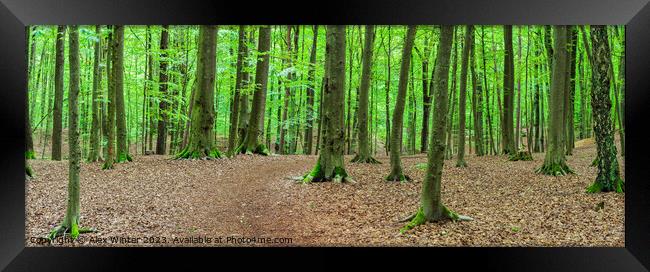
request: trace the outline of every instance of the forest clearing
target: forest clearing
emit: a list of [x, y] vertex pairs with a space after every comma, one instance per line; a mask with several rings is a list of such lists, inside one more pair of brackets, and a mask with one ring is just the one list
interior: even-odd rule
[[625, 174], [625, 26], [449, 26], [299, 26], [182, 26], [64, 25], [26, 27], [28, 77], [25, 107], [26, 245], [83, 246], [523, 246], [624, 246]]

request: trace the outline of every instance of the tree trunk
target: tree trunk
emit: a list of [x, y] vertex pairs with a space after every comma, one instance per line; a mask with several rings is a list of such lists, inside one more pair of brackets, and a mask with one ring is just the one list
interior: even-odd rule
[[345, 135], [345, 118], [344, 114], [345, 106], [345, 57], [346, 39], [345, 26], [338, 25], [336, 26], [327, 26], [326, 37], [326, 58], [327, 76], [322, 103], [323, 107], [323, 141], [322, 148], [317, 163], [311, 172], [304, 176], [303, 183], [325, 181], [329, 181], [342, 182], [351, 180], [346, 171], [344, 163]]
[[116, 110], [115, 114], [117, 129], [117, 148], [116, 161], [117, 163], [131, 161], [132, 159], [129, 153], [127, 141], [126, 118], [124, 95], [124, 88], [123, 84], [124, 72], [123, 56], [124, 48], [124, 26], [116, 25], [114, 28], [112, 59], [112, 76], [114, 81], [115, 103]]
[[253, 153], [265, 155], [269, 154], [268, 148], [263, 144], [259, 144], [259, 135], [263, 132], [260, 126], [260, 118], [263, 118], [265, 110], [264, 109], [264, 102], [266, 95], [266, 91], [268, 79], [269, 63], [269, 55], [271, 39], [270, 30], [270, 26], [261, 26], [259, 30], [258, 50], [259, 57], [257, 58], [255, 82], [255, 90], [253, 98], [252, 107], [246, 136], [244, 141], [236, 151], [238, 153], [251, 154]]
[[379, 162], [370, 155], [370, 146], [368, 132], [368, 123], [369, 91], [371, 82], [372, 64], [374, 41], [374, 26], [368, 25], [365, 29], [365, 37], [363, 54], [361, 82], [359, 91], [357, 115], [358, 123], [358, 152], [352, 162], [367, 163], [377, 163]]
[[308, 155], [312, 153], [313, 139], [313, 122], [315, 114], [314, 113], [315, 91], [316, 81], [315, 76], [316, 56], [318, 33], [318, 27], [316, 24], [313, 28], [313, 37], [312, 46], [310, 54], [310, 65], [308, 71], [308, 79], [309, 85], [307, 89], [307, 105], [306, 118], [307, 122], [304, 137], [305, 146], [304, 149], [304, 154]]
[[177, 159], [209, 159], [220, 158], [221, 154], [217, 150], [213, 141], [213, 132], [212, 128], [215, 118], [214, 107], [216, 60], [217, 26], [202, 25], [200, 28], [199, 41], [197, 56], [196, 83], [194, 87], [196, 88], [194, 98], [191, 104], [192, 110], [192, 118], [188, 143], [186, 147], [174, 157]]
[[161, 31], [160, 44], [160, 53], [159, 84], [159, 93], [160, 97], [157, 131], [156, 154], [161, 155], [166, 154], [167, 122], [168, 120], [168, 106], [166, 101], [167, 97], [168, 81], [168, 62], [167, 58], [168, 54], [167, 50], [169, 37], [169, 25], [163, 25], [163, 30]]
[[565, 109], [565, 94], [566, 90], [567, 70], [569, 67], [567, 42], [568, 38], [567, 31], [567, 26], [554, 26], [554, 47], [551, 87], [551, 91], [549, 101], [549, 109], [550, 111], [549, 122], [548, 148], [544, 163], [536, 172], [548, 175], [559, 176], [567, 174], [573, 173], [566, 163], [565, 150], [565, 135], [564, 131]]
[[586, 189], [592, 193], [613, 191], [621, 193], [625, 190], [624, 182], [620, 177], [619, 167], [614, 139], [613, 125], [610, 114], [612, 105], [609, 97], [610, 93], [610, 79], [611, 59], [606, 26], [591, 26], [591, 38], [593, 49], [592, 76], [593, 87], [591, 97], [592, 112], [594, 119], [594, 131], [597, 145], [598, 161], [598, 174], [594, 183]]
[[93, 73], [92, 96], [92, 124], [91, 133], [90, 150], [88, 158], [88, 162], [95, 162], [100, 160], [101, 149], [100, 140], [100, 104], [101, 80], [100, 66], [101, 56], [101, 25], [95, 25], [95, 34], [98, 38], [94, 41], [94, 56]]
[[92, 229], [84, 228], [79, 228], [80, 210], [80, 180], [79, 182], [81, 153], [79, 142], [79, 128], [78, 99], [80, 86], [79, 47], [79, 35], [77, 26], [70, 26], [69, 37], [69, 60], [70, 76], [68, 98], [69, 132], [68, 136], [69, 142], [69, 154], [68, 193], [67, 208], [64, 218], [58, 227], [55, 227], [48, 236], [50, 241], [59, 236], [69, 233], [72, 239], [76, 239], [80, 233], [93, 231]]
[[444, 161], [445, 143], [445, 127], [447, 124], [447, 111], [448, 99], [447, 95], [448, 89], [448, 80], [450, 57], [453, 38], [453, 26], [446, 25], [441, 27], [442, 29], [439, 49], [435, 68], [436, 74], [433, 79], [435, 81], [433, 93], [435, 100], [433, 112], [433, 126], [428, 154], [427, 172], [422, 185], [420, 208], [414, 216], [410, 223], [401, 229], [401, 233], [414, 227], [425, 223], [447, 219], [457, 220], [467, 218], [461, 217], [444, 206], [441, 200], [441, 180]]
[[115, 160], [115, 111], [116, 113], [115, 104], [115, 80], [113, 74], [113, 58], [112, 56], [115, 49], [113, 38], [113, 28], [115, 27], [109, 26], [110, 31], [108, 36], [107, 69], [107, 76], [108, 84], [107, 93], [108, 91], [106, 105], [107, 111], [106, 124], [106, 128], [107, 144], [105, 160], [102, 169], [106, 170], [109, 169], [113, 169], [113, 164]]
[[461, 64], [461, 69], [459, 101], [459, 122], [458, 145], [458, 151], [456, 167], [467, 167], [467, 164], [464, 159], [465, 151], [465, 144], [466, 112], [466, 97], [468, 66], [469, 64], [470, 54], [473, 44], [473, 32], [474, 30], [473, 25], [468, 25], [466, 28]]
[[403, 174], [400, 157], [400, 155], [402, 144], [402, 138], [403, 118], [406, 94], [408, 85], [408, 75], [411, 59], [412, 50], [416, 32], [416, 26], [411, 26], [408, 26], [402, 53], [402, 59], [398, 89], [398, 94], [396, 99], [396, 103], [393, 115], [390, 146], [390, 152], [391, 172], [385, 179], [389, 181], [402, 181], [410, 179]]
[[503, 153], [509, 155], [514, 155], [516, 152], [514, 138], [513, 118], [514, 108], [514, 77], [515, 73], [514, 68], [514, 53], [512, 43], [512, 26], [507, 24], [504, 28], [504, 41], [505, 45], [504, 60], [504, 77], [503, 82], [504, 86], [502, 123], [503, 147]]
[[245, 26], [241, 25], [239, 27], [238, 46], [238, 50], [236, 66], [236, 73], [234, 95], [232, 102], [230, 121], [230, 125], [228, 145], [228, 153], [231, 154], [233, 153], [235, 148], [238, 129], [239, 108], [240, 100], [240, 95], [243, 91], [242, 77], [242, 73], [244, 62], [247, 57], [246, 40], [246, 35]]
[[64, 46], [66, 27], [64, 26], [58, 26], [56, 38], [56, 52], [55, 75], [55, 89], [54, 98], [53, 121], [52, 144], [52, 149], [51, 156], [53, 160], [62, 160], [62, 136], [63, 122], [62, 118], [63, 104], [63, 81], [65, 62], [64, 58], [65, 44]]
[[429, 50], [429, 43], [428, 39], [425, 39], [425, 46], [423, 51], [422, 64], [422, 75], [423, 105], [422, 107], [423, 111], [422, 127], [420, 141], [421, 139], [421, 144], [420, 153], [426, 153], [428, 149], [429, 125], [430, 116], [431, 100], [432, 97], [431, 92], [430, 84], [432, 84], [433, 79], [429, 80], [428, 75], [429, 74], [428, 70], [429, 66], [428, 64], [430, 51]]

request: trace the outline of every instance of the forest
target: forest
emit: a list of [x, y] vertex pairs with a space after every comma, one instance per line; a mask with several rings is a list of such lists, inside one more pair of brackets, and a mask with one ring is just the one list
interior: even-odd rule
[[25, 103], [26, 229], [26, 245], [36, 245], [30, 237], [45, 237], [49, 243], [69, 237], [63, 245], [108, 246], [94, 243], [93, 238], [146, 237], [128, 245], [142, 246], [215, 245], [205, 241], [177, 243], [177, 238], [229, 236], [232, 245], [241, 245], [239, 237], [258, 237], [248, 244], [351, 245], [588, 246], [624, 246], [625, 66], [625, 26], [591, 26], [539, 25], [521, 26], [441, 25], [331, 26], [305, 25], [263, 26], [103, 25], [88, 26], [27, 26], [27, 94]]

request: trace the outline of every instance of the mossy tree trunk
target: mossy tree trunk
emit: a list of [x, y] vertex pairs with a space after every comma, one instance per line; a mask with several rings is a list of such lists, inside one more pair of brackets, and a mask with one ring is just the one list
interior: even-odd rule
[[124, 26], [120, 25], [114, 26], [113, 39], [112, 64], [112, 75], [114, 84], [115, 112], [117, 135], [117, 145], [116, 162], [118, 163], [131, 161], [132, 159], [130, 155], [127, 141], [126, 114], [125, 110], [124, 91]]
[[610, 55], [610, 51], [606, 26], [591, 26], [591, 38], [593, 49], [592, 76], [593, 87], [591, 97], [592, 112], [594, 121], [594, 133], [596, 138], [598, 159], [597, 165], [598, 169], [598, 174], [595, 181], [586, 191], [593, 193], [598, 192], [607, 192], [611, 191], [620, 192], [624, 192], [624, 182], [620, 177], [619, 166], [617, 158], [617, 152], [614, 141], [613, 123], [611, 119], [611, 111], [612, 103], [610, 100], [610, 78], [609, 73], [611, 68]]
[[411, 61], [411, 57], [416, 31], [416, 26], [410, 25], [408, 27], [403, 47], [399, 81], [395, 107], [393, 114], [390, 142], [390, 156], [391, 172], [385, 179], [389, 181], [402, 181], [410, 179], [403, 174], [400, 156], [402, 145], [402, 140], [403, 120], [405, 101], [409, 78], [408, 77]]
[[51, 156], [53, 160], [62, 160], [62, 136], [63, 122], [62, 118], [63, 114], [63, 81], [65, 62], [64, 55], [65, 47], [64, 43], [65, 39], [66, 26], [61, 25], [57, 27], [56, 44], [56, 48], [55, 46], [56, 53], [54, 93], [53, 121], [52, 144]]
[[217, 26], [202, 25], [200, 28], [199, 39], [199, 46], [197, 56], [197, 61], [195, 93], [192, 103], [192, 119], [190, 127], [189, 141], [185, 148], [174, 157], [177, 159], [212, 159], [221, 157], [220, 152], [214, 147], [213, 126], [215, 117], [214, 108], [215, 75], [216, 69], [216, 42]]
[[569, 36], [567, 34], [567, 26], [554, 26], [554, 32], [553, 66], [551, 70], [552, 74], [550, 95], [549, 100], [549, 119], [548, 146], [544, 163], [536, 172], [548, 175], [559, 176], [571, 173], [573, 172], [566, 163], [565, 150], [565, 107], [565, 98], [566, 86], [565, 82], [568, 78], [567, 70], [569, 67], [567, 41]]
[[378, 163], [378, 161], [371, 156], [368, 132], [368, 106], [370, 83], [372, 70], [372, 64], [374, 41], [374, 26], [368, 25], [365, 29], [365, 37], [363, 54], [361, 82], [359, 91], [357, 115], [358, 123], [358, 152], [352, 162], [367, 163]]
[[243, 84], [242, 75], [243, 66], [247, 56], [246, 42], [247, 40], [245, 26], [241, 25], [239, 27], [237, 60], [236, 64], [235, 87], [231, 110], [229, 135], [228, 144], [228, 153], [231, 155], [236, 147], [238, 133], [239, 115], [239, 108]]
[[514, 78], [515, 74], [514, 67], [514, 54], [512, 36], [512, 25], [506, 25], [504, 28], [504, 41], [505, 45], [504, 58], [504, 70], [503, 89], [504, 87], [503, 100], [502, 133], [503, 137], [502, 139], [503, 153], [507, 155], [514, 155], [516, 151], [514, 136], [513, 118], [514, 112]]
[[69, 60], [70, 76], [68, 97], [69, 131], [69, 166], [68, 199], [65, 216], [61, 223], [51, 231], [48, 237], [51, 240], [58, 236], [69, 233], [74, 240], [80, 233], [92, 231], [93, 229], [79, 228], [80, 208], [80, 184], [79, 180], [80, 170], [81, 150], [79, 145], [78, 100], [80, 86], [79, 47], [79, 35], [77, 26], [70, 26], [69, 37]]
[[160, 97], [158, 122], [157, 127], [157, 131], [156, 154], [162, 155], [166, 154], [167, 123], [168, 117], [167, 109], [168, 107], [166, 100], [168, 85], [168, 62], [167, 58], [168, 54], [167, 50], [169, 39], [169, 26], [164, 24], [160, 37], [160, 53], [159, 84], [159, 93]]
[[316, 83], [315, 72], [318, 35], [318, 27], [316, 24], [313, 28], [313, 37], [311, 50], [310, 55], [310, 65], [308, 71], [308, 82], [309, 86], [307, 88], [307, 102], [306, 127], [304, 137], [304, 141], [305, 145], [304, 150], [304, 154], [308, 155], [312, 153], [313, 139], [314, 111], [315, 97], [315, 89]]
[[98, 38], [94, 41], [93, 79], [92, 88], [92, 123], [91, 127], [90, 150], [88, 158], [88, 162], [95, 162], [101, 160], [100, 129], [100, 114], [101, 116], [100, 108], [101, 74], [100, 70], [101, 54], [101, 25], [95, 25], [95, 34]]
[[458, 150], [456, 167], [466, 167], [468, 163], [464, 160], [465, 150], [465, 139], [466, 117], [466, 113], [467, 79], [470, 54], [473, 44], [473, 34], [474, 30], [473, 25], [468, 25], [466, 28], [461, 64], [460, 90], [459, 95], [459, 122], [458, 145]]
[[[26, 142], [25, 151], [25, 159], [36, 159], [34, 151], [32, 130], [30, 114], [29, 96], [30, 88], [27, 82], [25, 90], [26, 93], [25, 98], [25, 138]], [[29, 60], [26, 62], [28, 66], [27, 68], [28, 74], [28, 81], [30, 80], [34, 64], [34, 54], [36, 54], [35, 49], [35, 40], [30, 42], [31, 30], [31, 26], [26, 26], [26, 44], [30, 45], [31, 42], [31, 57], [30, 55], [29, 46], [26, 46], [26, 53], [25, 57]]]
[[444, 161], [445, 145], [445, 136], [447, 123], [448, 91], [448, 78], [450, 62], [450, 57], [453, 40], [453, 26], [441, 26], [441, 35], [438, 50], [435, 70], [433, 94], [435, 96], [432, 120], [433, 127], [431, 133], [426, 176], [422, 184], [421, 199], [420, 207], [411, 220], [401, 231], [403, 232], [421, 224], [447, 219], [457, 220], [462, 219], [469, 219], [468, 217], [460, 216], [450, 210], [443, 205], [441, 199], [441, 180]]
[[332, 181], [341, 182], [351, 180], [345, 169], [344, 161], [345, 137], [345, 75], [345, 59], [346, 37], [345, 26], [337, 25], [335, 26], [327, 26], [326, 35], [326, 57], [325, 64], [327, 72], [326, 85], [324, 89], [322, 100], [322, 137], [323, 137], [318, 160], [315, 166], [311, 172], [304, 176], [303, 183], [326, 181]]
[[264, 144], [260, 144], [259, 138], [263, 131], [260, 125], [260, 121], [263, 117], [265, 112], [264, 105], [268, 80], [269, 64], [270, 58], [269, 54], [271, 41], [271, 30], [269, 26], [261, 26], [259, 32], [255, 81], [255, 91], [253, 97], [252, 108], [245, 138], [241, 145], [237, 148], [236, 153], [253, 154], [253, 153], [265, 155], [269, 154], [268, 148]]
[[108, 38], [107, 67], [108, 89], [107, 102], [107, 109], [106, 128], [107, 144], [105, 160], [102, 169], [113, 169], [113, 164], [115, 160], [115, 114], [116, 110], [115, 105], [115, 82], [112, 69], [112, 56], [114, 51], [113, 30], [111, 26]]

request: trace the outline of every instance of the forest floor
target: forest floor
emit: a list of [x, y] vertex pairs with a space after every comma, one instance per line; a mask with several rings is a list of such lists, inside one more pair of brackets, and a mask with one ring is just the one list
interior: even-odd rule
[[[404, 156], [402, 160], [405, 173], [414, 179], [408, 183], [396, 183], [383, 181], [389, 167], [387, 157], [377, 157], [383, 164], [372, 165], [347, 163], [345, 167], [357, 183], [323, 183], [299, 184], [290, 178], [308, 173], [318, 157], [300, 155], [267, 157], [242, 155], [229, 159], [205, 161], [171, 160], [169, 156], [135, 156], [132, 163], [118, 164], [114, 170], [102, 171], [100, 163], [83, 164], [81, 172], [81, 225], [96, 228], [98, 233], [82, 234], [79, 242], [55, 244], [61, 246], [305, 246], [329, 245], [378, 246], [384, 245], [405, 246], [420, 245], [441, 246], [624, 246], [624, 193], [587, 194], [584, 189], [594, 181], [597, 169], [590, 166], [595, 154], [594, 142], [584, 141], [576, 144], [574, 154], [568, 157], [568, 163], [577, 174], [560, 177], [553, 177], [535, 174], [535, 169], [542, 164], [544, 153], [534, 154], [534, 161], [509, 162], [505, 156], [465, 156], [469, 167], [456, 169], [454, 160], [445, 161], [442, 184], [442, 198], [445, 205], [456, 212], [473, 217], [475, 221], [428, 223], [400, 235], [399, 229], [405, 224], [397, 222], [417, 210], [426, 155]], [[66, 206], [68, 161], [32, 160], [31, 164], [36, 174], [35, 178], [28, 180], [26, 191], [26, 246], [40, 246], [29, 237], [42, 237], [63, 218]], [[146, 238], [130, 243], [112, 243], [110, 238], [117, 237]], [[189, 237], [212, 237], [212, 242], [175, 240]], [[269, 238], [266, 243], [241, 238]], [[90, 238], [107, 238], [107, 243], [100, 244]], [[624, 160], [618, 158], [624, 176]]]

